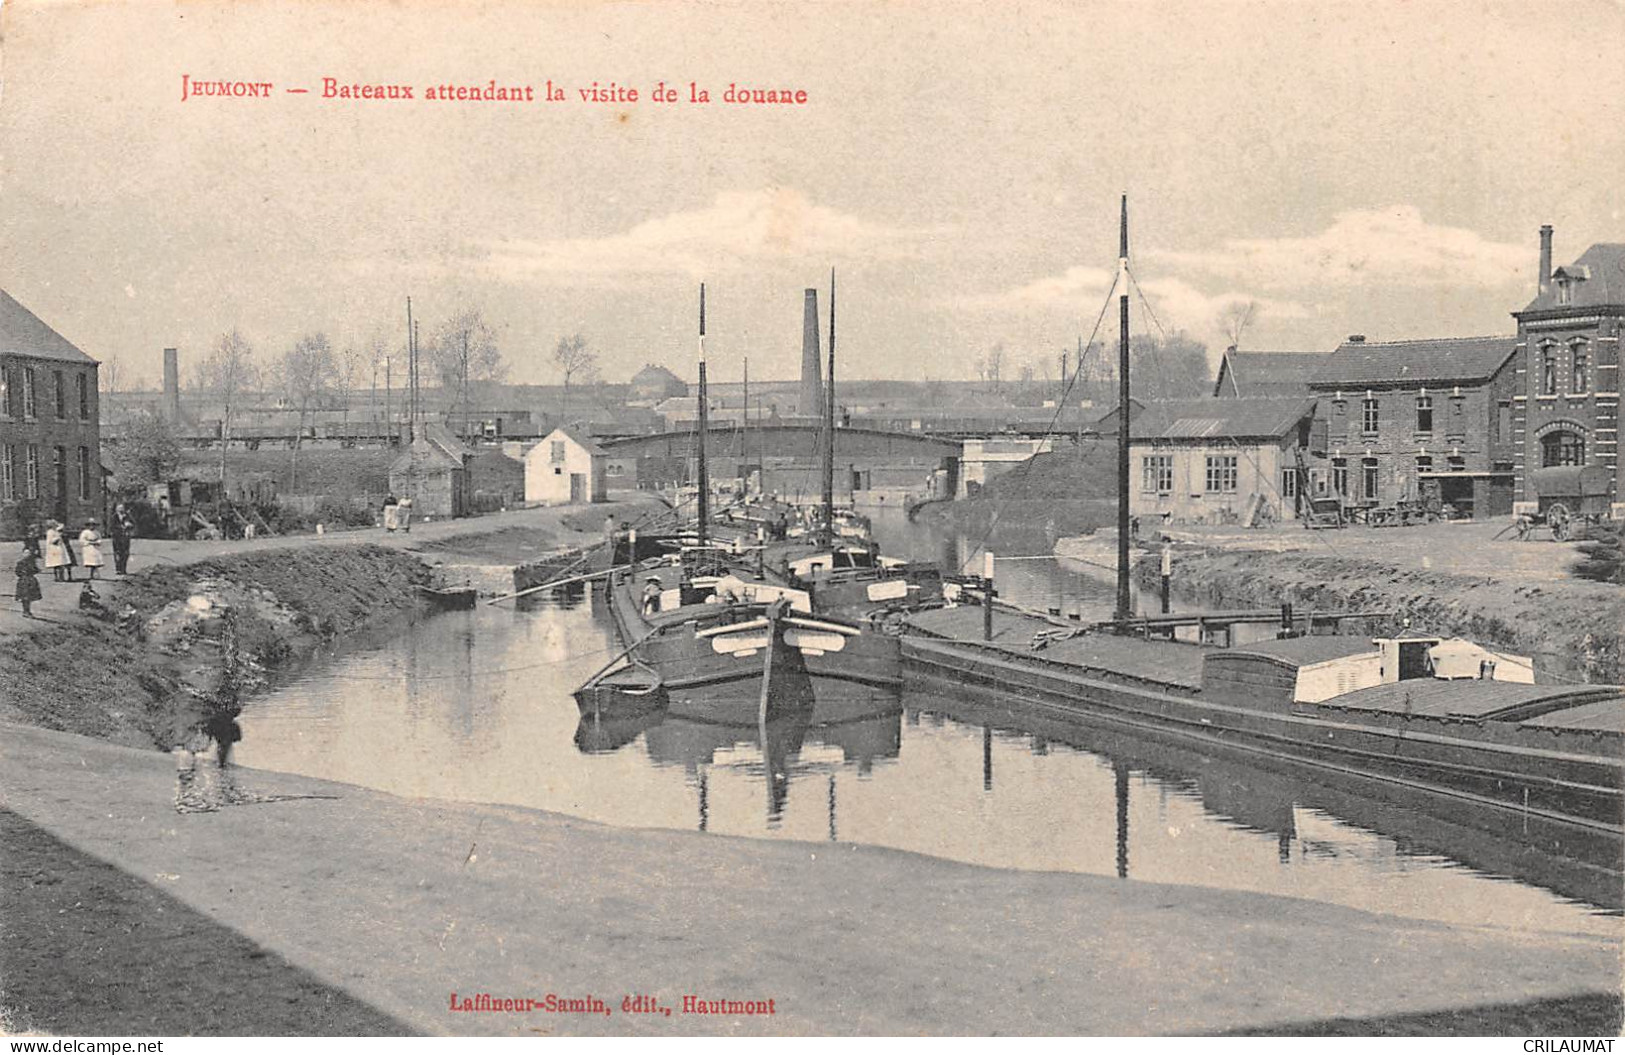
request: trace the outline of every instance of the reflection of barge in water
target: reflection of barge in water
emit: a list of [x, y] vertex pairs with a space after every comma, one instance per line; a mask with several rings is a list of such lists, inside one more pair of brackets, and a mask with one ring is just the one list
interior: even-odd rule
[[1224, 650], [1096, 635], [1074, 638], [1034, 652], [1029, 643], [1045, 620], [1001, 612], [995, 641], [967, 640], [982, 617], [970, 609], [918, 613], [903, 647], [907, 672], [994, 687], [1049, 713], [1184, 737], [1192, 741], [1301, 762], [1323, 771], [1361, 776], [1443, 795], [1529, 819], [1621, 839], [1622, 789], [1625, 785], [1625, 692], [1615, 686], [1546, 686], [1523, 682], [1514, 656], [1484, 659], [1496, 679], [1426, 677], [1431, 656], [1441, 669], [1487, 654], [1468, 645], [1414, 635], [1377, 641], [1351, 636], [1293, 638]]
[[[1205, 811], [1243, 827], [1277, 837], [1284, 861], [1294, 839], [1306, 837], [1299, 827], [1306, 808], [1392, 840], [1400, 854], [1444, 856], [1476, 871], [1544, 888], [1560, 896], [1615, 911], [1622, 908], [1620, 843], [1607, 835], [1498, 810], [1486, 810], [1463, 800], [1348, 773], [1324, 770], [1287, 758], [1264, 759], [1222, 745], [1196, 745], [1175, 734], [1123, 730], [1113, 725], [1080, 723], [1077, 718], [987, 689], [967, 691], [963, 685], [928, 677], [912, 679], [906, 700], [911, 723], [919, 713], [936, 714], [965, 725], [983, 727], [985, 738], [1017, 736], [1036, 740], [1035, 751], [1057, 743], [1108, 758], [1115, 769], [1141, 771], [1164, 786], [1180, 788], [1199, 799]], [[992, 787], [995, 777], [990, 749], [984, 756], [983, 786]], [[1128, 794], [1128, 783], [1120, 782], [1119, 793]], [[1119, 819], [1128, 815], [1120, 803]]]

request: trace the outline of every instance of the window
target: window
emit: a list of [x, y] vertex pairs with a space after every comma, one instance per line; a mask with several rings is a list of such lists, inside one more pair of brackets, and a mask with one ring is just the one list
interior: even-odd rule
[[1557, 356], [1555, 344], [1550, 343], [1541, 344], [1540, 354], [1539, 394], [1545, 396], [1555, 395], [1557, 388]]
[[1234, 493], [1237, 489], [1237, 456], [1233, 455], [1210, 456], [1206, 457], [1206, 493]]
[[78, 373], [77, 378], [77, 389], [79, 412], [80, 421], [88, 421], [90, 416], [89, 381], [89, 375], [85, 373]]
[[0, 419], [9, 418], [14, 415], [13, 400], [13, 390], [10, 383], [12, 371], [9, 365], [0, 365]]
[[1447, 457], [1447, 468], [1449, 472], [1466, 472], [1466, 464], [1465, 457], [1461, 455], [1451, 455]]
[[92, 493], [90, 449], [86, 446], [79, 446], [78, 451], [78, 485], [79, 499], [89, 501]]
[[1512, 414], [1513, 406], [1511, 400], [1503, 400], [1498, 402], [1497, 409], [1497, 416], [1495, 420], [1496, 430], [1492, 438], [1495, 442], [1505, 442], [1510, 440], [1513, 434], [1512, 423]]
[[53, 451], [53, 480], [54, 486], [53, 497], [60, 502], [65, 502], [68, 495], [68, 470], [67, 449], [62, 446], [54, 446]]
[[1541, 438], [1543, 467], [1581, 465], [1585, 464], [1585, 441], [1583, 436], [1577, 432], [1566, 430], [1559, 430], [1547, 434]]
[[564, 462], [566, 457], [566, 445], [564, 441], [551, 441], [550, 448], [550, 461], [556, 464]]
[[1572, 303], [1573, 282], [1567, 278], [1560, 278], [1557, 283], [1557, 304], [1566, 306]]
[[1349, 482], [1347, 461], [1343, 458], [1334, 458], [1332, 462], [1332, 489], [1337, 495], [1346, 497], [1349, 492]]
[[1416, 459], [1416, 470], [1418, 474], [1429, 473], [1433, 471], [1433, 457], [1425, 455], [1419, 455]]
[[24, 478], [25, 490], [24, 497], [28, 499], [37, 499], [39, 495], [39, 450], [37, 444], [28, 444], [26, 450], [25, 479]]
[[1379, 466], [1377, 458], [1364, 458], [1362, 462], [1362, 495], [1365, 500], [1372, 501], [1380, 498]]
[[1431, 433], [1433, 429], [1433, 404], [1431, 395], [1422, 394], [1417, 397], [1416, 406], [1416, 431], [1420, 433]]
[[16, 498], [15, 461], [16, 452], [14, 444], [5, 444], [0, 450], [0, 499], [12, 500]]
[[22, 376], [22, 417], [26, 420], [33, 420], [37, 415], [36, 397], [34, 381], [34, 370], [30, 367], [24, 367], [21, 372]]
[[1173, 478], [1172, 455], [1152, 455], [1142, 457], [1142, 491], [1166, 495], [1172, 491]]
[[53, 370], [53, 389], [55, 408], [55, 415], [58, 420], [64, 420], [67, 416], [67, 411], [65, 377], [61, 370]]
[[1362, 432], [1367, 433], [1376, 433], [1379, 429], [1379, 407], [1378, 400], [1374, 397], [1368, 397], [1362, 401]]
[[1298, 494], [1298, 471], [1294, 466], [1282, 469], [1282, 483], [1280, 491], [1282, 497], [1286, 499], [1295, 499]]
[[1570, 393], [1579, 394], [1588, 392], [1589, 376], [1589, 346], [1585, 340], [1577, 340], [1570, 345], [1571, 357], [1571, 380]]

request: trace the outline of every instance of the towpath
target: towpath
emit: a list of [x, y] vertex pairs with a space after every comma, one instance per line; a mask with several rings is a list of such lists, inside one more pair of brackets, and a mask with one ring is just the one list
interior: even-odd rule
[[[171, 809], [176, 773], [168, 757], [67, 734], [0, 724], [2, 806], [68, 847], [113, 865], [134, 885], [221, 939], [210, 975], [233, 967], [224, 957], [268, 959], [412, 1030], [436, 1034], [1185, 1033], [1463, 1009], [1471, 1030], [1473, 1008], [1582, 993], [1619, 992], [1618, 940], [1438, 925], [1293, 899], [1078, 875], [994, 870], [877, 848], [738, 839], [695, 833], [619, 830], [533, 810], [410, 799], [283, 774], [244, 771], [245, 788], [290, 799], [181, 816]], [[84, 936], [57, 949], [34, 989], [13, 987], [7, 998], [24, 1023], [44, 1005], [58, 1030], [137, 1033], [188, 968], [96, 906], [66, 904], [46, 942], [76, 926]], [[604, 999], [611, 1016], [451, 1012], [451, 994], [544, 999], [547, 994]], [[78, 1023], [69, 994], [118, 983], [137, 1021]], [[682, 995], [775, 1002], [773, 1017], [681, 1016]], [[199, 1028], [238, 1032], [257, 1018], [257, 990], [234, 995]], [[621, 999], [646, 993], [675, 1008], [673, 1017], [621, 1014]], [[119, 978], [105, 978], [98, 941], [129, 963]]]
[[[557, 546], [579, 546], [600, 540], [603, 517], [628, 519], [663, 507], [651, 496], [616, 492], [611, 502], [597, 505], [541, 507], [511, 510], [473, 518], [413, 522], [410, 533], [373, 528], [231, 540], [200, 541], [136, 539], [128, 569], [132, 575], [162, 564], [188, 564], [213, 558], [282, 549], [371, 544], [412, 551], [462, 538], [506, 533], [530, 533], [556, 541]], [[40, 630], [41, 621], [25, 619], [11, 595], [13, 585], [12, 566], [21, 552], [19, 543], [6, 543], [0, 569], [5, 602], [0, 605], [0, 636]], [[42, 567], [39, 579], [44, 598], [34, 606], [35, 615], [57, 621], [76, 618], [80, 584], [57, 584]], [[106, 562], [98, 573], [97, 589], [106, 602], [115, 602], [120, 586], [113, 574], [112, 542], [104, 541], [101, 548]], [[87, 576], [86, 568], [76, 567], [73, 574], [81, 583]], [[527, 557], [516, 553], [509, 562], [516, 563]]]

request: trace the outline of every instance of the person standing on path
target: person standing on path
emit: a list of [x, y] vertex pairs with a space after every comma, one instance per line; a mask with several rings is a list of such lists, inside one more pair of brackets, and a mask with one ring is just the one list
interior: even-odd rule
[[62, 525], [54, 519], [47, 522], [44, 540], [44, 566], [52, 571], [54, 581], [59, 582], [70, 581], [72, 560], [62, 533]]
[[109, 527], [112, 540], [116, 575], [122, 577], [128, 574], [127, 567], [130, 555], [132, 541], [136, 533], [136, 525], [125, 503], [118, 503], [115, 507], [113, 518]]
[[87, 567], [90, 580], [95, 580], [97, 569], [104, 564], [100, 546], [101, 537], [97, 529], [97, 519], [89, 518], [79, 536], [83, 563]]
[[33, 603], [42, 599], [42, 592], [37, 579], [38, 565], [33, 547], [25, 541], [22, 555], [15, 565], [15, 573], [16, 579], [14, 593], [21, 606], [25, 618], [33, 618], [31, 608]]

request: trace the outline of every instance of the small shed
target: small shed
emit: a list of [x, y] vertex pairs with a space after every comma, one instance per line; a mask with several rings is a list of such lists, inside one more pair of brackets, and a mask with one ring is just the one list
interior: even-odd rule
[[389, 466], [389, 486], [392, 493], [401, 498], [411, 498], [414, 517], [456, 517], [465, 515], [470, 511], [471, 495], [469, 464], [474, 454], [443, 425], [430, 423]]
[[528, 503], [555, 505], [605, 501], [607, 496], [607, 456], [603, 449], [583, 435], [569, 428], [555, 428], [525, 455], [525, 499]]

